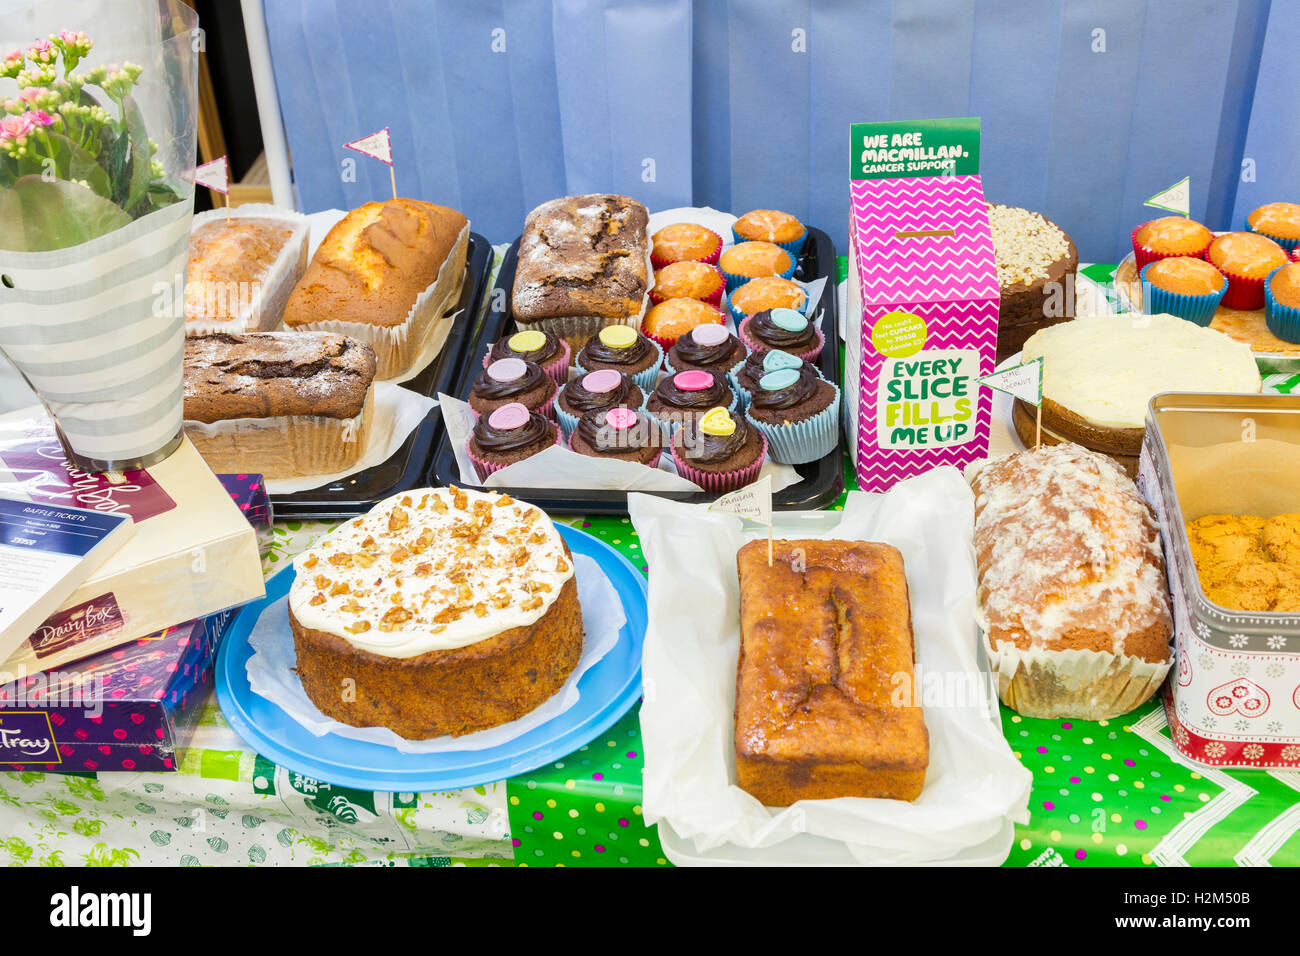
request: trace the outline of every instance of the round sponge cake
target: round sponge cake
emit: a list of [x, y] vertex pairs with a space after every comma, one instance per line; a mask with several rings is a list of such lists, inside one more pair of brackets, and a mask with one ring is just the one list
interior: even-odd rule
[[578, 662], [583, 644], [583, 627], [572, 556], [548, 517], [536, 507], [496, 494], [451, 488], [411, 491], [386, 499], [366, 514], [343, 524], [294, 561], [296, 577], [289, 596], [289, 617], [297, 653], [297, 670], [307, 696], [324, 714], [351, 726], [384, 726], [410, 740], [464, 734], [516, 720], [559, 691]]

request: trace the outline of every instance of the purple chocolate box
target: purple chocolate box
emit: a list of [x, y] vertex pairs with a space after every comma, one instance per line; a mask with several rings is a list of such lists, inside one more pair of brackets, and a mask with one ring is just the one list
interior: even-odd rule
[[217, 474], [218, 479], [250, 523], [256, 528], [265, 528], [270, 526], [274, 519], [271, 505], [262, 476], [257, 474]]
[[165, 630], [59, 669], [28, 675], [0, 674], [0, 721], [0, 770], [93, 771], [175, 771], [180, 761], [178, 752], [189, 743], [203, 698], [210, 686], [217, 646], [234, 612], [227, 611]]

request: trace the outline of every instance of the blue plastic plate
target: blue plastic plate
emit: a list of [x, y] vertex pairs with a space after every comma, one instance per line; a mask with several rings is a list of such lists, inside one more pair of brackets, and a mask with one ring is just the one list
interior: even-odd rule
[[219, 704], [229, 725], [251, 748], [282, 766], [328, 783], [375, 791], [420, 792], [449, 790], [504, 780], [564, 757], [610, 728], [641, 695], [640, 661], [647, 622], [646, 582], [643, 576], [613, 548], [582, 530], [556, 524], [573, 553], [588, 555], [600, 565], [621, 598], [627, 620], [614, 647], [579, 680], [580, 701], [561, 715], [504, 744], [485, 750], [419, 754], [402, 753], [390, 747], [329, 734], [314, 736], [273, 703], [251, 692], [245, 665], [252, 652], [247, 639], [263, 608], [286, 595], [295, 577], [292, 566], [280, 571], [267, 582], [265, 598], [241, 608], [226, 635], [217, 661], [216, 686]]

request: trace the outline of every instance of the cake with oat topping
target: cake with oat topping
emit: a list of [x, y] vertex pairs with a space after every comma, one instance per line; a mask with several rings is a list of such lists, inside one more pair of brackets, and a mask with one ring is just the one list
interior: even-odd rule
[[297, 671], [307, 695], [324, 714], [351, 726], [383, 726], [410, 740], [463, 735], [516, 720], [541, 705], [561, 688], [582, 655], [583, 627], [572, 554], [550, 520], [540, 509], [506, 496], [452, 487], [399, 493], [336, 529], [294, 561], [296, 577], [289, 596], [289, 617], [297, 653]]
[[996, 260], [1001, 299], [1000, 304], [996, 359], [1000, 363], [1020, 350], [1029, 336], [1039, 329], [1072, 319], [1075, 314], [1075, 287], [1078, 264], [1077, 248], [1069, 236], [1056, 224], [1037, 213], [1022, 208], [990, 204], [988, 210]]

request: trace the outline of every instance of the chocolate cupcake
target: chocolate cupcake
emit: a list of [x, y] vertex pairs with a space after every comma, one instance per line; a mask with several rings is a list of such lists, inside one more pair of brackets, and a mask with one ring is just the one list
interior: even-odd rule
[[748, 350], [737, 337], [728, 333], [725, 327], [714, 324], [707, 324], [696, 328], [680, 337], [668, 353], [665, 363], [665, 369], [670, 375], [690, 369], [702, 369], [726, 374], [745, 360]]
[[767, 451], [767, 442], [762, 433], [741, 417], [733, 417], [727, 409], [717, 406], [683, 425], [672, 438], [671, 451], [678, 473], [707, 491], [717, 493], [730, 491], [750, 483], [757, 478]]
[[657, 381], [663, 353], [659, 345], [629, 326], [616, 325], [604, 328], [579, 351], [575, 363], [579, 375], [602, 369], [610, 369], [627, 374], [642, 391], [653, 389]]
[[573, 432], [581, 416], [591, 411], [604, 410], [620, 406], [640, 408], [644, 401], [644, 395], [627, 374], [610, 369], [604, 369], [588, 373], [571, 381], [560, 391], [556, 404], [557, 417], [566, 436]]
[[557, 424], [517, 403], [509, 403], [478, 419], [473, 429], [468, 445], [469, 455], [482, 481], [494, 472], [508, 465], [521, 461], [557, 444], [559, 440], [559, 429]]
[[593, 458], [613, 458], [626, 461], [634, 461], [652, 467], [657, 466], [663, 453], [663, 438], [661, 428], [642, 411], [624, 407], [588, 412], [581, 417], [569, 440], [569, 448], [573, 451]]
[[558, 389], [554, 380], [535, 363], [513, 358], [495, 360], [476, 376], [471, 386], [468, 403], [477, 416], [482, 416], [512, 402], [523, 404], [530, 411], [552, 418], [554, 401]]
[[766, 374], [783, 369], [807, 369], [822, 378], [820, 370], [816, 366], [782, 350], [772, 350], [767, 352], [752, 352], [738, 369], [734, 370], [730, 378], [740, 400], [741, 410], [747, 408], [753, 393], [758, 390], [760, 381]]
[[762, 352], [774, 349], [780, 349], [812, 363], [819, 356], [824, 343], [824, 336], [807, 317], [792, 309], [779, 308], [759, 311], [742, 322], [739, 328], [740, 338], [750, 350]]
[[494, 343], [483, 361], [484, 367], [497, 359], [516, 358], [537, 364], [560, 386], [567, 381], [571, 350], [567, 342], [550, 332], [539, 330], [528, 330], [515, 333]]
[[749, 422], [766, 437], [772, 459], [789, 465], [814, 461], [833, 451], [838, 441], [839, 419], [839, 388], [819, 376], [808, 366], [797, 369], [785, 368], [769, 372], [762, 376], [745, 413]]
[[665, 434], [684, 421], [693, 419], [718, 406], [728, 410], [736, 410], [736, 397], [722, 373], [698, 369], [692, 369], [663, 378], [645, 403], [645, 409], [665, 430]]

